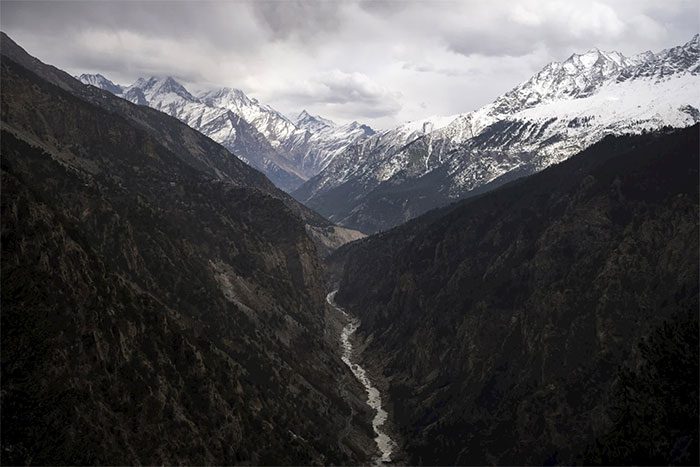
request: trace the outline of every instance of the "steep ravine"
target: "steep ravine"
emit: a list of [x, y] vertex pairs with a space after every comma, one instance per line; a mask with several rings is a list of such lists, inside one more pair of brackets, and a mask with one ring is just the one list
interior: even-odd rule
[[340, 345], [342, 353], [342, 359], [365, 389], [367, 393], [367, 404], [374, 412], [372, 426], [376, 435], [374, 440], [380, 455], [375, 459], [376, 463], [388, 463], [395, 459], [396, 443], [387, 432], [385, 426], [389, 415], [382, 405], [382, 397], [380, 392], [372, 381], [368, 372], [358, 363], [358, 354], [354, 351], [351, 339], [361, 324], [359, 319], [350, 315], [335, 303], [334, 297], [337, 292], [337, 289], [328, 294], [326, 298], [328, 304], [341, 315], [345, 324], [340, 334]]

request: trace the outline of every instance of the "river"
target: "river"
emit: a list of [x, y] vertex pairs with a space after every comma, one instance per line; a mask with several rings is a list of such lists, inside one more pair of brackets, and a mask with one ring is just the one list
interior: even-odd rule
[[388, 413], [382, 408], [381, 401], [381, 395], [378, 389], [374, 387], [366, 371], [357, 363], [353, 361], [353, 349], [350, 339], [360, 325], [360, 320], [348, 314], [340, 307], [335, 304], [334, 299], [337, 289], [327, 295], [327, 302], [336, 310], [342, 313], [346, 323], [343, 328], [340, 336], [343, 362], [349, 367], [355, 376], [361, 383], [364, 387], [368, 395], [367, 404], [376, 412], [372, 422], [373, 428], [376, 435], [375, 440], [380, 453], [380, 458], [376, 459], [378, 463], [386, 463], [391, 462], [391, 456], [396, 446], [395, 442], [381, 429], [387, 419]]

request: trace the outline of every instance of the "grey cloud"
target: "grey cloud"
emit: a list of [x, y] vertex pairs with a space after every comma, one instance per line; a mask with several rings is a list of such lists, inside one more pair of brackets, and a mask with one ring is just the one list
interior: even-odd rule
[[489, 56], [522, 56], [532, 52], [537, 47], [538, 42], [536, 34], [530, 33], [520, 33], [520, 40], [515, 40], [507, 34], [485, 33], [478, 31], [461, 31], [446, 35], [446, 42], [450, 50], [466, 56], [477, 54]]
[[364, 10], [374, 15], [383, 16], [381, 17], [391, 16], [405, 10], [410, 4], [415, 2], [388, 0], [365, 0], [359, 2], [360, 7]]
[[429, 114], [450, 114], [472, 110], [518, 84], [551, 60], [561, 60], [595, 46], [607, 50], [618, 50], [628, 55], [684, 43], [698, 30], [697, 0], [594, 0], [590, 1], [548, 0], [372, 1], [115, 1], [1, 1], [0, 6], [0, 27], [34, 55], [72, 73], [100, 72], [114, 80], [126, 84], [143, 75], [174, 75], [193, 88], [236, 86], [269, 104], [295, 114], [302, 108], [312, 108], [334, 119], [369, 119], [371, 124], [387, 126]]
[[369, 105], [364, 102], [350, 102], [342, 105], [330, 103], [325, 105], [324, 108], [327, 112], [339, 116], [344, 119], [364, 121], [386, 117], [395, 117], [401, 109], [400, 104], [393, 102], [386, 102], [375, 105]]
[[423, 73], [434, 73], [452, 77], [456, 77], [473, 76], [478, 74], [478, 70], [470, 69], [461, 69], [453, 67], [443, 67], [437, 66], [427, 63], [420, 63], [406, 62], [402, 65], [402, 69]]
[[321, 33], [327, 33], [339, 27], [343, 20], [342, 9], [344, 5], [340, 2], [331, 2], [291, 0], [287, 1], [259, 1], [252, 4], [253, 12], [262, 25], [269, 31], [274, 39], [278, 40], [291, 39], [300, 39], [305, 41], [317, 39]]
[[172, 76], [182, 83], [197, 83], [207, 79], [203, 70], [188, 66], [189, 62], [185, 62], [178, 66], [162, 63], [154, 63], [148, 55], [134, 54], [128, 57], [118, 53], [106, 55], [87, 53], [80, 51], [71, 58], [80, 64], [81, 71], [91, 73], [101, 73], [113, 79], [123, 85], [131, 84], [133, 80], [122, 76]]
[[464, 55], [479, 54], [489, 56], [521, 56], [530, 54], [539, 47], [544, 46], [551, 50], [566, 48], [572, 51], [584, 41], [586, 48], [605, 40], [614, 39], [622, 34], [626, 26], [615, 10], [608, 5], [596, 2], [585, 4], [577, 2], [548, 1], [518, 3], [508, 10], [496, 8], [492, 11], [484, 12], [473, 24], [447, 31], [445, 38], [450, 49]]
[[215, 48], [252, 47], [261, 40], [261, 32], [256, 29], [249, 6], [244, 3], [231, 3], [163, 1], [56, 1], [22, 1], [4, 0], [0, 3], [2, 10], [2, 26], [30, 30], [39, 35], [68, 39], [77, 32], [86, 30], [129, 31], [148, 37], [179, 39], [186, 38], [196, 38]]
[[672, 0], [661, 3], [650, 0], [604, 0], [587, 2], [562, 0], [526, 0], [517, 2], [495, 2], [471, 4], [458, 15], [449, 16], [438, 33], [448, 49], [465, 56], [476, 55], [499, 57], [517, 57], [529, 55], [541, 48], [548, 50], [554, 60], [596, 46], [601, 48], [632, 53], [639, 52], [646, 42], [648, 48], [655, 48], [659, 41], [665, 39], [675, 43], [695, 33], [698, 27], [698, 13], [697, 4], [686, 0]]
[[337, 70], [322, 73], [303, 83], [297, 83], [291, 87], [280, 92], [276, 97], [289, 101], [303, 103], [322, 105], [347, 118], [376, 118], [396, 115], [401, 109], [401, 93], [387, 89], [377, 84], [365, 75], [358, 73], [347, 73]]

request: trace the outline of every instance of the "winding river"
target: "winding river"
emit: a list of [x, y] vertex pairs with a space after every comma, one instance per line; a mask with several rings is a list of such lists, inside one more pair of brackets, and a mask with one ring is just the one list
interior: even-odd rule
[[350, 338], [360, 326], [360, 320], [351, 316], [340, 307], [335, 304], [334, 299], [337, 289], [327, 295], [327, 302], [336, 310], [343, 314], [346, 323], [343, 328], [341, 334], [342, 361], [348, 365], [355, 376], [361, 383], [364, 387], [368, 395], [367, 404], [376, 412], [372, 422], [373, 428], [376, 435], [375, 440], [381, 456], [377, 459], [378, 463], [386, 463], [391, 462], [391, 456], [396, 444], [381, 428], [387, 420], [388, 414], [382, 407], [381, 402], [381, 396], [379, 390], [373, 386], [371, 381], [365, 370], [359, 364], [352, 361], [353, 355], [353, 350]]

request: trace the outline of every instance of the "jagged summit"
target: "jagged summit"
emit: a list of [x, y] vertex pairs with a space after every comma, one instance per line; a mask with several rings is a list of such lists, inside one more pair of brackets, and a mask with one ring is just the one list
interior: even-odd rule
[[621, 72], [617, 79], [620, 82], [632, 79], [646, 79], [663, 80], [676, 75], [687, 73], [694, 75], [700, 74], [700, 35], [695, 34], [687, 43], [655, 53], [647, 51], [635, 56], [635, 65]]
[[635, 63], [617, 51], [607, 52], [594, 48], [582, 54], [575, 53], [563, 62], [552, 62], [528, 80], [497, 99], [493, 107], [493, 114], [504, 114], [516, 112], [546, 102], [557, 99], [583, 97], [590, 95], [604, 83], [619, 76], [621, 72]]
[[602, 87], [610, 83], [640, 78], [662, 78], [684, 72], [697, 73], [699, 60], [699, 36], [695, 35], [690, 41], [683, 45], [655, 53], [649, 51], [643, 52], [630, 58], [617, 51], [602, 51], [597, 48], [593, 48], [584, 53], [575, 53], [562, 62], [551, 62], [528, 80], [499, 97], [488, 110], [490, 116], [500, 116], [510, 114], [560, 99], [583, 98], [593, 95]]
[[262, 133], [274, 147], [278, 147], [290, 134], [296, 130], [296, 126], [290, 120], [270, 106], [259, 103], [257, 99], [251, 99], [241, 90], [230, 88], [223, 88], [201, 92], [198, 97], [208, 106], [228, 109], [240, 116]]
[[75, 76], [75, 78], [82, 82], [108, 91], [114, 94], [120, 94], [123, 90], [122, 86], [116, 84], [105, 77], [99, 73], [95, 74], [88, 74], [84, 73], [79, 76]]
[[317, 115], [315, 116], [312, 115], [305, 110], [303, 110], [297, 117], [295, 121], [296, 126], [300, 128], [304, 128], [308, 130], [315, 131], [321, 130], [325, 128], [332, 128], [337, 125], [332, 121], [321, 117]]
[[368, 136], [376, 133], [374, 129], [367, 125], [356, 121], [354, 121], [346, 125], [346, 127], [353, 130], [358, 129], [364, 131]]
[[184, 86], [171, 76], [160, 77], [152, 76], [147, 78], [140, 78], [126, 90], [137, 88], [142, 91], [147, 100], [161, 99], [169, 94], [175, 95], [189, 101], [198, 101]]
[[572, 63], [579, 64], [584, 68], [589, 68], [595, 66], [599, 60], [603, 61], [601, 64], [607, 61], [611, 61], [623, 67], [626, 64], [628, 59], [622, 54], [616, 51], [602, 51], [595, 47], [584, 53], [573, 53], [563, 64]]
[[223, 87], [216, 89], [199, 92], [198, 96], [204, 100], [209, 99], [225, 99], [223, 98], [235, 99], [248, 102], [253, 102], [242, 90], [234, 88], [228, 87]]

